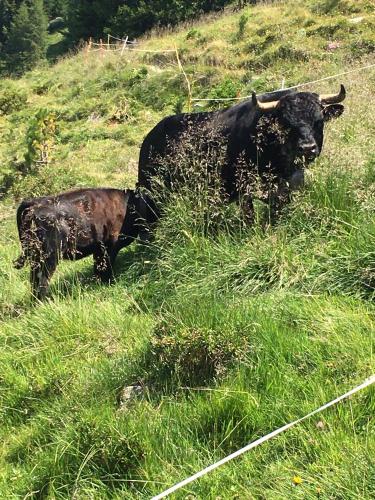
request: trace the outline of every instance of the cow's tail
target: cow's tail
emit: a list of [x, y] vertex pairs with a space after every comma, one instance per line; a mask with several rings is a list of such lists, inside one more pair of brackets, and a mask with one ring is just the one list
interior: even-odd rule
[[33, 212], [31, 208], [33, 203], [30, 199], [22, 201], [17, 210], [17, 225], [19, 237], [21, 245], [21, 253], [19, 257], [14, 261], [14, 267], [17, 269], [21, 269], [25, 265], [27, 261], [30, 257], [30, 237], [33, 230], [32, 228], [33, 222]]

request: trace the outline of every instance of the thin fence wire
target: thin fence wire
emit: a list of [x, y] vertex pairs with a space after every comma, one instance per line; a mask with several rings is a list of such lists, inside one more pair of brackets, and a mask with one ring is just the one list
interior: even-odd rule
[[[320, 78], [315, 80], [294, 85], [295, 86], [284, 87], [282, 84], [282, 87], [273, 91], [269, 91], [272, 92], [282, 90], [290, 90], [300, 88], [306, 86], [312, 85], [316, 83], [333, 79], [363, 70], [368, 69], [375, 67], [375, 62], [374, 64], [370, 64], [362, 67], [356, 68], [325, 77]], [[226, 98], [193, 98], [192, 101], [194, 102], [209, 101], [227, 101], [242, 100], [251, 98], [251, 94], [246, 96], [242, 96]], [[284, 84], [286, 79], [283, 79]]]
[[128, 40], [128, 36], [127, 36], [124, 38], [119, 38], [109, 34], [108, 37], [111, 39], [113, 39], [123, 43], [124, 42], [126, 42], [128, 44], [136, 44], [139, 43], [135, 40], [132, 41]]
[[[192, 105], [199, 106], [199, 102], [224, 102], [239, 101], [251, 98], [251, 95], [222, 98], [193, 98], [192, 93], [191, 84], [183, 67], [179, 56], [177, 46], [173, 49], [145, 49], [130, 47], [127, 46], [137, 44], [137, 41], [129, 41], [127, 36], [124, 40], [108, 34], [108, 43], [104, 43], [101, 41], [100, 43], [89, 41], [87, 48], [87, 53], [100, 51], [103, 53], [107, 51], [116, 52], [121, 51], [121, 54], [134, 52], [145, 53], [170, 53], [174, 52], [177, 56], [177, 64], [180, 70], [183, 74], [188, 83], [188, 95], [189, 111]], [[272, 91], [266, 92], [267, 93], [283, 90], [291, 90], [301, 88], [321, 82], [335, 79], [339, 77], [354, 73], [375, 67], [375, 63], [355, 68], [310, 81], [297, 84], [289, 87], [285, 87], [285, 78], [282, 79], [281, 87]], [[111, 38], [123, 43], [109, 43], [110, 38]], [[91, 49], [92, 46], [100, 47], [96, 49]]]
[[[88, 45], [88, 52], [93, 52], [97, 50], [108, 51], [112, 52], [121, 50], [122, 51], [124, 47], [131, 52], [157, 53], [168, 53], [175, 52], [177, 49], [144, 49], [134, 48], [133, 46], [138, 44], [134, 41], [129, 41], [126, 39], [122, 40], [115, 38], [123, 43], [118, 43], [96, 42], [90, 41]], [[100, 48], [97, 49], [91, 49], [92, 46]]]

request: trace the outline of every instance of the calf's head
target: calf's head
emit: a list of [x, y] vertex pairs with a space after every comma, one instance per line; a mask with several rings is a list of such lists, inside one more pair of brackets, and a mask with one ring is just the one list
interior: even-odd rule
[[266, 114], [271, 113], [282, 127], [288, 132], [287, 139], [281, 147], [281, 153], [290, 160], [298, 158], [303, 158], [307, 162], [311, 162], [320, 154], [323, 143], [323, 137], [324, 123], [329, 120], [340, 116], [344, 110], [344, 105], [338, 104], [345, 99], [346, 91], [342, 84], [340, 90], [337, 94], [321, 95], [308, 92], [301, 92], [284, 95], [280, 100], [264, 103], [258, 101], [254, 93], [252, 97], [253, 103], [261, 112]]

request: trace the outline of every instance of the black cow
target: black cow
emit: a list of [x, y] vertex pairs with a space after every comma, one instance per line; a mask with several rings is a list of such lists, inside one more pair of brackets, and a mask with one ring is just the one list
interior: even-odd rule
[[105, 189], [84, 189], [67, 192], [53, 196], [42, 197], [22, 201], [17, 211], [17, 222], [22, 251], [21, 255], [15, 262], [15, 267], [20, 269], [29, 261], [31, 268], [30, 279], [34, 298], [43, 299], [47, 293], [49, 281], [60, 259], [76, 260], [90, 255], [94, 256], [94, 272], [104, 282], [110, 281], [113, 276], [112, 270], [114, 261], [120, 249], [128, 245], [137, 237], [136, 212], [140, 200], [133, 190]]
[[[271, 218], [275, 219], [282, 205], [289, 199], [291, 190], [303, 183], [303, 169], [319, 155], [322, 148], [324, 123], [330, 119], [341, 115], [344, 109], [340, 102], [344, 100], [346, 93], [342, 84], [339, 93], [320, 96], [316, 93], [285, 90], [262, 95], [258, 97], [253, 93], [252, 98], [226, 109], [212, 112], [187, 113], [166, 117], [149, 132], [142, 144], [139, 161], [138, 186], [146, 192], [147, 208], [143, 216], [149, 223], [155, 222], [159, 215], [152, 192], [156, 185], [155, 178], [162, 176], [168, 185], [167, 175], [161, 166], [165, 157], [173, 158], [173, 149], [187, 135], [195, 134], [201, 139], [209, 141], [213, 131], [220, 137], [226, 152], [225, 162], [222, 168], [221, 175], [224, 190], [230, 200], [238, 200], [240, 196], [238, 180], [241, 176], [239, 171], [257, 174], [264, 186], [265, 199], [270, 205]], [[253, 221], [253, 207], [251, 194], [242, 198], [245, 217], [249, 223]], [[246, 188], [241, 191], [250, 193]]]

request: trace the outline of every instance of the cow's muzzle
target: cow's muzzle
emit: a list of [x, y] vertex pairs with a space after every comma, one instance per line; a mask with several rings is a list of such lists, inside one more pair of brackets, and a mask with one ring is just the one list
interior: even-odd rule
[[299, 157], [303, 157], [310, 161], [316, 159], [319, 154], [319, 149], [316, 143], [306, 143], [304, 144], [300, 144], [298, 147], [298, 155]]

